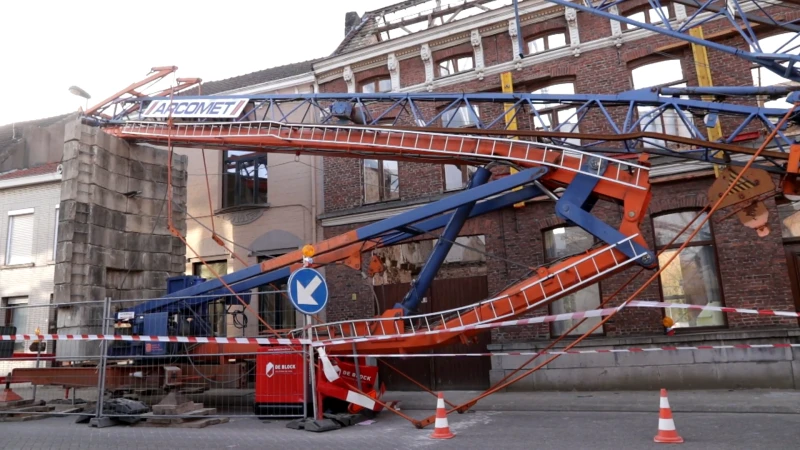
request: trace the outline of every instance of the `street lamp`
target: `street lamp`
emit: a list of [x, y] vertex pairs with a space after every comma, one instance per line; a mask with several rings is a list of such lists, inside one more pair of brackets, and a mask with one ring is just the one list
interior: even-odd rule
[[88, 109], [88, 101], [91, 97], [90, 94], [81, 88], [73, 85], [73, 86], [69, 87], [68, 91], [74, 95], [84, 98], [85, 100], [86, 98], [86, 108], [84, 109]]

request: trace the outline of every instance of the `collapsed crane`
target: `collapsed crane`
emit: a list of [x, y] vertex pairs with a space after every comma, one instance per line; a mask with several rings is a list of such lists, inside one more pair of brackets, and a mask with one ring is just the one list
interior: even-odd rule
[[[633, 265], [651, 269], [658, 263], [639, 230], [651, 197], [649, 173], [652, 157], [667, 156], [727, 166], [728, 174], [717, 179], [723, 193], [747, 166], [755, 178], [768, 180], [779, 175], [784, 194], [799, 194], [800, 147], [786, 132], [782, 116], [791, 127], [800, 124], [800, 114], [784, 110], [692, 99], [699, 95], [722, 96], [789, 95], [789, 103], [798, 103], [798, 94], [787, 87], [764, 88], [718, 87], [627, 91], [616, 95], [575, 94], [342, 94], [150, 97], [116, 98], [94, 108], [84, 121], [101, 127], [108, 134], [136, 143], [194, 148], [245, 149], [255, 151], [480, 166], [464, 192], [315, 244], [312, 268], [338, 262], [360, 270], [368, 253], [441, 228], [442, 234], [424, 267], [403, 301], [376, 317], [318, 324], [286, 333], [283, 337], [298, 337], [308, 334], [332, 357], [350, 352], [378, 354], [391, 352], [414, 353], [475, 336], [482, 326], [517, 317]], [[526, 277], [484, 301], [450, 310], [426, 314], [416, 313], [421, 299], [416, 293], [426, 291], [466, 220], [542, 195], [554, 200], [556, 216], [591, 233], [602, 244], [584, 252], [532, 271]], [[133, 315], [164, 311], [188, 298], [240, 293], [285, 278], [305, 263], [300, 250], [212, 280], [195, 284], [135, 308]], [[697, 14], [678, 28], [661, 28], [613, 13], [614, 1], [584, 6], [556, 0], [584, 12], [602, 15], [693, 42], [703, 40], [685, 34]], [[797, 80], [796, 56], [742, 51], [713, 43], [712, 48], [742, 56], [792, 80]], [[573, 117], [553, 129], [543, 129], [538, 106], [557, 103], [574, 107]], [[465, 106], [479, 127], [463, 130], [437, 127], [448, 112]], [[616, 227], [591, 214], [600, 199], [622, 206]], [[685, 127], [686, 133], [679, 136], [645, 130], [667, 114]], [[354, 386], [353, 379], [336, 385], [319, 377], [321, 391], [346, 401]], [[581, 121], [591, 114], [607, 124], [608, 134], [578, 132]], [[721, 140], [708, 140], [699, 123], [710, 127], [720, 120], [729, 132]], [[764, 182], [759, 189], [743, 184], [744, 200], [756, 204], [770, 186]], [[717, 7], [711, 1], [697, 7], [728, 19], [736, 18], [727, 8], [736, 1]], [[530, 130], [514, 131], [505, 128], [507, 116], [530, 120]], [[480, 118], [472, 112], [472, 105], [489, 104], [501, 112]], [[768, 150], [756, 150], [746, 141], [762, 139], [765, 133], [775, 137]], [[359, 362], [338, 357], [338, 365], [354, 364], [363, 371], [371, 370]], [[498, 177], [491, 168], [512, 167], [516, 173]], [[750, 9], [735, 8], [741, 19], [756, 20]], [[773, 21], [771, 25], [792, 29], [796, 24]], [[367, 401], [358, 404], [372, 409], [376, 403]]]

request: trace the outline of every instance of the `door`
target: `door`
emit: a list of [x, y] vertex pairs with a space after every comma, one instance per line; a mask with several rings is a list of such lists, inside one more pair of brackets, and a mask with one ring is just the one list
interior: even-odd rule
[[[433, 366], [431, 358], [420, 357], [404, 358], [383, 358], [379, 364], [379, 377], [386, 385], [387, 389], [405, 391], [412, 390], [419, 390], [419, 387], [386, 365], [390, 365], [398, 369], [411, 378], [426, 386], [431, 386], [434, 380], [433, 371]], [[392, 308], [403, 299], [410, 288], [409, 282], [389, 285], [376, 286], [375, 290], [381, 309], [380, 313]], [[426, 313], [431, 312], [430, 308], [431, 302], [429, 289], [418, 309], [419, 313]]]
[[[415, 380], [432, 389], [439, 390], [475, 390], [488, 388], [491, 357], [435, 357], [429, 358], [413, 357], [411, 358], [384, 358], [380, 364], [380, 376], [389, 390], [420, 390], [417, 386], [386, 366], [386, 362]], [[485, 276], [435, 280], [418, 308], [420, 314], [451, 309], [480, 301], [488, 297], [488, 282]], [[411, 286], [407, 283], [374, 287], [383, 312], [402, 300]], [[458, 343], [434, 349], [426, 353], [485, 353], [491, 337], [489, 330], [477, 336], [477, 343], [462, 344]]]
[[[491, 358], [487, 356], [480, 357], [438, 357], [432, 358], [436, 390], [481, 390], [489, 387], [489, 372], [491, 368]], [[443, 311], [478, 302], [488, 297], [488, 281], [486, 276], [436, 280], [432, 284], [432, 301], [436, 311]], [[487, 353], [487, 346], [491, 341], [491, 330], [485, 330], [474, 338], [470, 343], [466, 344], [459, 342], [435, 349], [435, 353]]]

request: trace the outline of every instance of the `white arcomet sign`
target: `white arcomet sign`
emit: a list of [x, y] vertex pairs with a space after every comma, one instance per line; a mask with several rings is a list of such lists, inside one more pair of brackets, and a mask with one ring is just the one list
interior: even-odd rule
[[221, 98], [191, 99], [173, 99], [171, 100], [155, 100], [150, 103], [141, 116], [147, 118], [166, 118], [170, 117], [181, 118], [234, 118], [239, 116], [247, 103], [247, 99]]

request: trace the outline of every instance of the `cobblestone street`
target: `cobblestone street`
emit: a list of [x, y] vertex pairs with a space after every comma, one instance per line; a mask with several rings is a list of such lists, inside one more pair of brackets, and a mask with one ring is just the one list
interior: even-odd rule
[[[0, 423], [0, 447], [6, 450], [76, 450], [117, 448], [151, 450], [157, 448], [202, 450], [207, 449], [267, 449], [322, 448], [329, 450], [442, 448], [565, 449], [591, 448], [598, 450], [642, 449], [661, 448], [651, 441], [657, 430], [658, 413], [570, 412], [513, 412], [479, 411], [450, 417], [450, 426], [456, 437], [446, 441], [435, 441], [428, 438], [433, 429], [418, 430], [399, 417], [383, 413], [373, 425], [351, 427], [324, 433], [315, 433], [286, 429], [284, 421], [261, 421], [250, 418], [231, 419], [229, 423], [201, 429], [174, 429], [119, 426], [101, 429], [75, 424], [72, 417], [54, 418], [18, 423]], [[744, 414], [682, 413], [675, 417], [677, 429], [687, 442], [682, 447], [689, 449], [784, 449], [796, 447], [796, 430], [800, 423], [800, 414]], [[425, 417], [426, 411], [405, 411], [416, 418]]]

